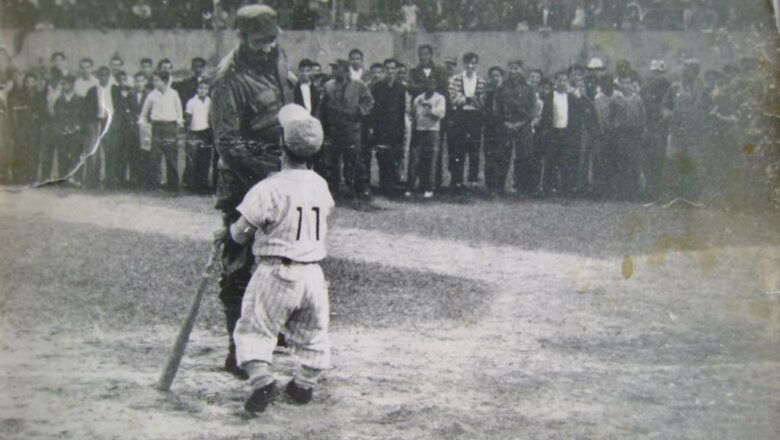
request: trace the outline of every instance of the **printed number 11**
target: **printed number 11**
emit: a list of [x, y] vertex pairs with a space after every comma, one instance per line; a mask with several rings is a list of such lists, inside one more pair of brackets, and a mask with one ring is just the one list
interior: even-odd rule
[[[316, 225], [315, 232], [316, 240], [319, 241], [320, 239], [320, 207], [312, 207], [311, 209], [315, 212], [316, 220], [315, 227]], [[303, 207], [297, 207], [298, 214], [299, 214], [297, 234], [296, 235], [296, 240], [300, 240], [301, 238], [302, 221], [303, 213]]]

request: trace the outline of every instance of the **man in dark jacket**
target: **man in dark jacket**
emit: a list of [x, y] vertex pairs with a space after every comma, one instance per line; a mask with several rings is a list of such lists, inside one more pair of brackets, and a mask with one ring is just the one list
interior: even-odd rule
[[54, 104], [53, 127], [58, 139], [57, 155], [58, 169], [58, 178], [63, 178], [76, 164], [83, 145], [86, 132], [85, 103], [83, 98], [75, 94], [74, 89], [76, 78], [70, 75], [63, 77], [61, 88], [61, 95]]
[[394, 59], [388, 59], [384, 61], [385, 79], [373, 85], [371, 92], [374, 99], [374, 106], [372, 114], [373, 141], [375, 145], [381, 189], [387, 194], [391, 194], [399, 182], [398, 170], [400, 162], [403, 156], [403, 151], [406, 99], [406, 87], [398, 78], [398, 61]]
[[[219, 181], [216, 208], [222, 211], [224, 224], [226, 229], [241, 216], [236, 208], [250, 188], [280, 166], [280, 145], [281, 128], [277, 118], [278, 111], [284, 104], [292, 102], [292, 91], [289, 86], [286, 56], [278, 44], [279, 31], [276, 12], [266, 5], [249, 5], [238, 10], [235, 24], [240, 38], [240, 45], [222, 60], [218, 69], [212, 94], [211, 125], [219, 158]], [[223, 271], [220, 280], [220, 298], [224, 307], [227, 331], [230, 338], [229, 352], [225, 364], [226, 370], [240, 377], [247, 375], [236, 365], [235, 346], [232, 335], [240, 314], [243, 295], [252, 273], [254, 259], [251, 251], [253, 240], [249, 240], [243, 245], [233, 242], [226, 230], [222, 232], [224, 243], [222, 258]]]
[[312, 71], [313, 63], [310, 59], [304, 58], [299, 62], [298, 71], [298, 81], [294, 88], [294, 103], [303, 106], [312, 116], [319, 117], [320, 112], [321, 92], [319, 88], [312, 83]]
[[207, 81], [205, 75], [206, 63], [205, 59], [199, 57], [191, 59], [191, 68], [192, 76], [184, 80], [173, 83], [173, 87], [178, 93], [183, 106], [193, 97], [196, 95], [198, 85], [202, 82]]
[[527, 84], [523, 75], [519, 70], [510, 70], [508, 78], [497, 90], [495, 100], [495, 113], [498, 118], [498, 135], [497, 150], [494, 155], [486, 159], [486, 167], [491, 164], [491, 173], [486, 172], [486, 183], [489, 190], [501, 192], [506, 181], [512, 150], [515, 149], [514, 184], [519, 194], [526, 196], [532, 195], [536, 191], [539, 179], [538, 161], [535, 157], [532, 141], [532, 130], [531, 125], [535, 115], [536, 105], [536, 95], [534, 90]]

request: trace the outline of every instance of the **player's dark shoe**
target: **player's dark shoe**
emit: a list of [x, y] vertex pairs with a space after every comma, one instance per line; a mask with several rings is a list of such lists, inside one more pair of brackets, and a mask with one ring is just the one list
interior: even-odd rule
[[248, 379], [248, 374], [242, 369], [237, 365], [234, 353], [229, 353], [225, 360], [224, 371], [232, 375], [238, 379], [243, 381]]
[[287, 385], [285, 389], [285, 393], [294, 403], [301, 404], [305, 404], [309, 403], [312, 399], [313, 395], [313, 389], [299, 385], [298, 385], [293, 378]]
[[255, 389], [245, 403], [244, 407], [245, 411], [251, 414], [261, 413], [264, 412], [268, 405], [275, 400], [278, 395], [278, 391], [276, 388], [275, 381], [259, 389]]

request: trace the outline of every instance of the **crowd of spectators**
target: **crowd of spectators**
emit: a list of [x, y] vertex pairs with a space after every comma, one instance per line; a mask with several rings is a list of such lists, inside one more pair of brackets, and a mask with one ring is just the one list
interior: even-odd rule
[[283, 28], [296, 30], [329, 29], [418, 31], [503, 31], [613, 29], [688, 30], [742, 29], [770, 24], [771, 13], [764, 1], [737, 2], [728, 0], [265, 0], [205, 0], [183, 1], [161, 0], [2, 0], [3, 25], [33, 29], [64, 28], [212, 29], [228, 27], [237, 8], [246, 3], [267, 3], [278, 11]]
[[[315, 60], [303, 59], [297, 65], [297, 84], [291, 79], [295, 100], [324, 122], [327, 145], [312, 166], [326, 178], [337, 196], [341, 190], [356, 197], [371, 197], [374, 192], [390, 197], [432, 197], [439, 192], [497, 197], [588, 197], [629, 200], [683, 197], [696, 201], [702, 192], [723, 196], [738, 180], [767, 178], [780, 188], [780, 160], [774, 115], [766, 113], [773, 84], [761, 78], [754, 58], [702, 72], [697, 59], [687, 59], [681, 71], [667, 72], [665, 59], [653, 60], [648, 71], [637, 71], [626, 59], [610, 64], [596, 57], [583, 65], [560, 66], [560, 70], [544, 71], [510, 56], [505, 65], [479, 66], [479, 54], [471, 52], [435, 63], [433, 46], [418, 47], [419, 60], [413, 67], [393, 58], [365, 64], [362, 51], [353, 48], [346, 59], [332, 61], [328, 72]], [[14, 70], [7, 50], [0, 51], [0, 181], [21, 184], [67, 176], [87, 187], [122, 188], [208, 193], [214, 191], [217, 159], [209, 124], [209, 67], [203, 58], [194, 58], [187, 70], [174, 81], [172, 61], [145, 58], [131, 64], [116, 53], [103, 67], [89, 58], [71, 61], [61, 52], [52, 53], [49, 65], [27, 72]], [[180, 177], [178, 166], [181, 154], [186, 155], [184, 175]], [[67, 175], [82, 158], [85, 162], [76, 175]], [[370, 187], [372, 176], [378, 176], [378, 186]], [[96, 153], [86, 158], [96, 144], [100, 146]]]

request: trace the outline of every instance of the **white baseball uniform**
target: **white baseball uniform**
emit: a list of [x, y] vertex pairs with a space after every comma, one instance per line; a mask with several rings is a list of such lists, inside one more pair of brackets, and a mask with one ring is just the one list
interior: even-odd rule
[[326, 256], [325, 241], [327, 233], [327, 218], [334, 206], [326, 181], [313, 171], [301, 169], [286, 169], [263, 180], [251, 189], [237, 209], [245, 220], [256, 229], [253, 248], [258, 264], [244, 295], [241, 316], [233, 333], [237, 348], [237, 361], [240, 366], [251, 361], [271, 362], [279, 331], [283, 329], [288, 341], [303, 367], [319, 370], [330, 368], [330, 343], [328, 335], [329, 305], [327, 286], [318, 262]]

